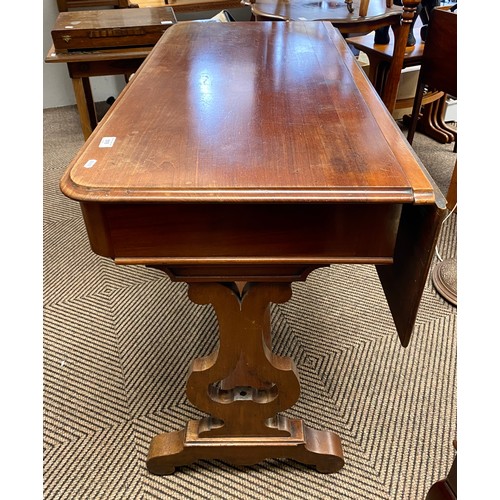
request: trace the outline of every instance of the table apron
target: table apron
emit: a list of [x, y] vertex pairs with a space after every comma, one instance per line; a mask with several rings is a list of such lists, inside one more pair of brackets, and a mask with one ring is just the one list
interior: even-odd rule
[[180, 203], [163, 204], [159, 203], [103, 203], [81, 202], [82, 209], [92, 248], [97, 254], [130, 263], [158, 264], [179, 263], [188, 264], [192, 267], [218, 264], [238, 263], [247, 265], [305, 263], [350, 262], [391, 263], [398, 230], [402, 204], [389, 203], [365, 204], [308, 204], [266, 203], [256, 204]]

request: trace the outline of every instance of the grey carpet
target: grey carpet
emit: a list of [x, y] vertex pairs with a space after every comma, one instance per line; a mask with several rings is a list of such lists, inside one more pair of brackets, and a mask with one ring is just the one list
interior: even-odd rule
[[[201, 415], [183, 395], [188, 361], [212, 351], [217, 343], [216, 321], [211, 307], [192, 304], [186, 296], [186, 284], [170, 282], [161, 272], [138, 266], [120, 266], [91, 252], [78, 204], [63, 197], [57, 186], [62, 173], [83, 142], [75, 106], [44, 110], [44, 499], [52, 499], [366, 499], [423, 499], [431, 484], [445, 476], [454, 458], [453, 441], [456, 437], [456, 309], [444, 300], [428, 280], [410, 346], [402, 349], [373, 266], [339, 265], [314, 271], [304, 283], [293, 284], [294, 296], [289, 302], [272, 308], [273, 346], [277, 354], [292, 356], [298, 366], [302, 387], [301, 399], [286, 415], [302, 418], [313, 427], [335, 430], [342, 439], [346, 464], [337, 474], [325, 475], [290, 460], [269, 460], [255, 466], [238, 468], [216, 461], [206, 461], [178, 469], [174, 475], [162, 477], [151, 475], [144, 466], [149, 444], [154, 434], [181, 429], [187, 420]], [[455, 159], [452, 145], [442, 145], [418, 133], [413, 146], [444, 193], [447, 189]], [[442, 257], [456, 256], [456, 217], [454, 213], [443, 226], [439, 246]]]

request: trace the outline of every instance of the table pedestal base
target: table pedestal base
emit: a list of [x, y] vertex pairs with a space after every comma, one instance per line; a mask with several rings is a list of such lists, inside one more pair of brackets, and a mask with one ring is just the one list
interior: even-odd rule
[[202, 459], [219, 459], [235, 465], [251, 465], [268, 458], [291, 458], [303, 463], [314, 465], [318, 471], [326, 473], [337, 472], [344, 464], [340, 438], [333, 432], [310, 429], [300, 420], [286, 418], [278, 413], [291, 407], [299, 398], [300, 386], [295, 364], [291, 358], [276, 355], [271, 351], [270, 328], [270, 303], [286, 302], [291, 296], [291, 282], [273, 283], [262, 282], [241, 284], [234, 283], [189, 283], [189, 298], [197, 304], [213, 304], [219, 324], [219, 347], [207, 356], [192, 361], [187, 381], [186, 394], [192, 404], [210, 416], [198, 421], [190, 421], [185, 430], [161, 434], [153, 438], [147, 461], [148, 470], [156, 475], [172, 474], [177, 466], [186, 465]]
[[339, 436], [333, 432], [313, 429], [305, 425], [301, 420], [279, 417], [280, 423], [290, 429], [290, 436], [276, 437], [220, 437], [208, 438], [200, 437], [201, 429], [205, 428], [209, 419], [191, 420], [185, 430], [161, 434], [154, 437], [151, 443], [146, 465], [150, 472], [157, 475], [173, 474], [176, 467], [190, 464], [200, 460], [220, 460], [236, 466], [252, 465], [270, 458], [289, 458], [308, 465], [313, 465], [320, 473], [334, 473], [343, 467], [344, 462], [341, 444]]

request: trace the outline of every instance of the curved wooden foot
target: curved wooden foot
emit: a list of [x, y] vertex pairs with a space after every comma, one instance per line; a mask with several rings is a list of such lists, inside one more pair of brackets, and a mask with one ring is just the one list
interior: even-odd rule
[[205, 438], [199, 436], [199, 429], [206, 427], [206, 419], [190, 421], [185, 430], [160, 434], [153, 438], [146, 463], [149, 471], [157, 475], [171, 475], [177, 467], [188, 465], [200, 460], [221, 460], [233, 465], [242, 466], [255, 464], [269, 458], [288, 458], [304, 464], [315, 466], [316, 470], [321, 473], [335, 473], [345, 464], [339, 436], [333, 432], [313, 429], [303, 424], [302, 420], [279, 417], [279, 426], [288, 428], [291, 436], [285, 437], [257, 437]]

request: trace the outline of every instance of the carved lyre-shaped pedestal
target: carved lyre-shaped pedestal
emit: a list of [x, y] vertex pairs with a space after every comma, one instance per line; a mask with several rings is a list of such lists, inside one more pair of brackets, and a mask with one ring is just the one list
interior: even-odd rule
[[312, 429], [298, 419], [290, 419], [278, 414], [293, 405], [299, 399], [300, 387], [294, 362], [290, 358], [277, 356], [271, 352], [270, 331], [270, 302], [283, 303], [291, 297], [291, 283], [247, 283], [241, 291], [235, 283], [190, 283], [189, 298], [197, 304], [212, 304], [217, 314], [220, 338], [219, 348], [213, 354], [193, 360], [187, 382], [187, 397], [196, 407], [210, 415], [204, 419], [190, 421], [184, 430], [156, 435], [151, 443], [147, 461], [147, 469], [158, 476], [173, 473], [176, 467], [189, 464], [201, 459], [219, 459], [235, 465], [251, 465], [268, 458], [290, 458], [306, 464], [314, 465], [319, 472], [336, 473], [344, 464], [342, 449], [339, 436], [330, 431]]

